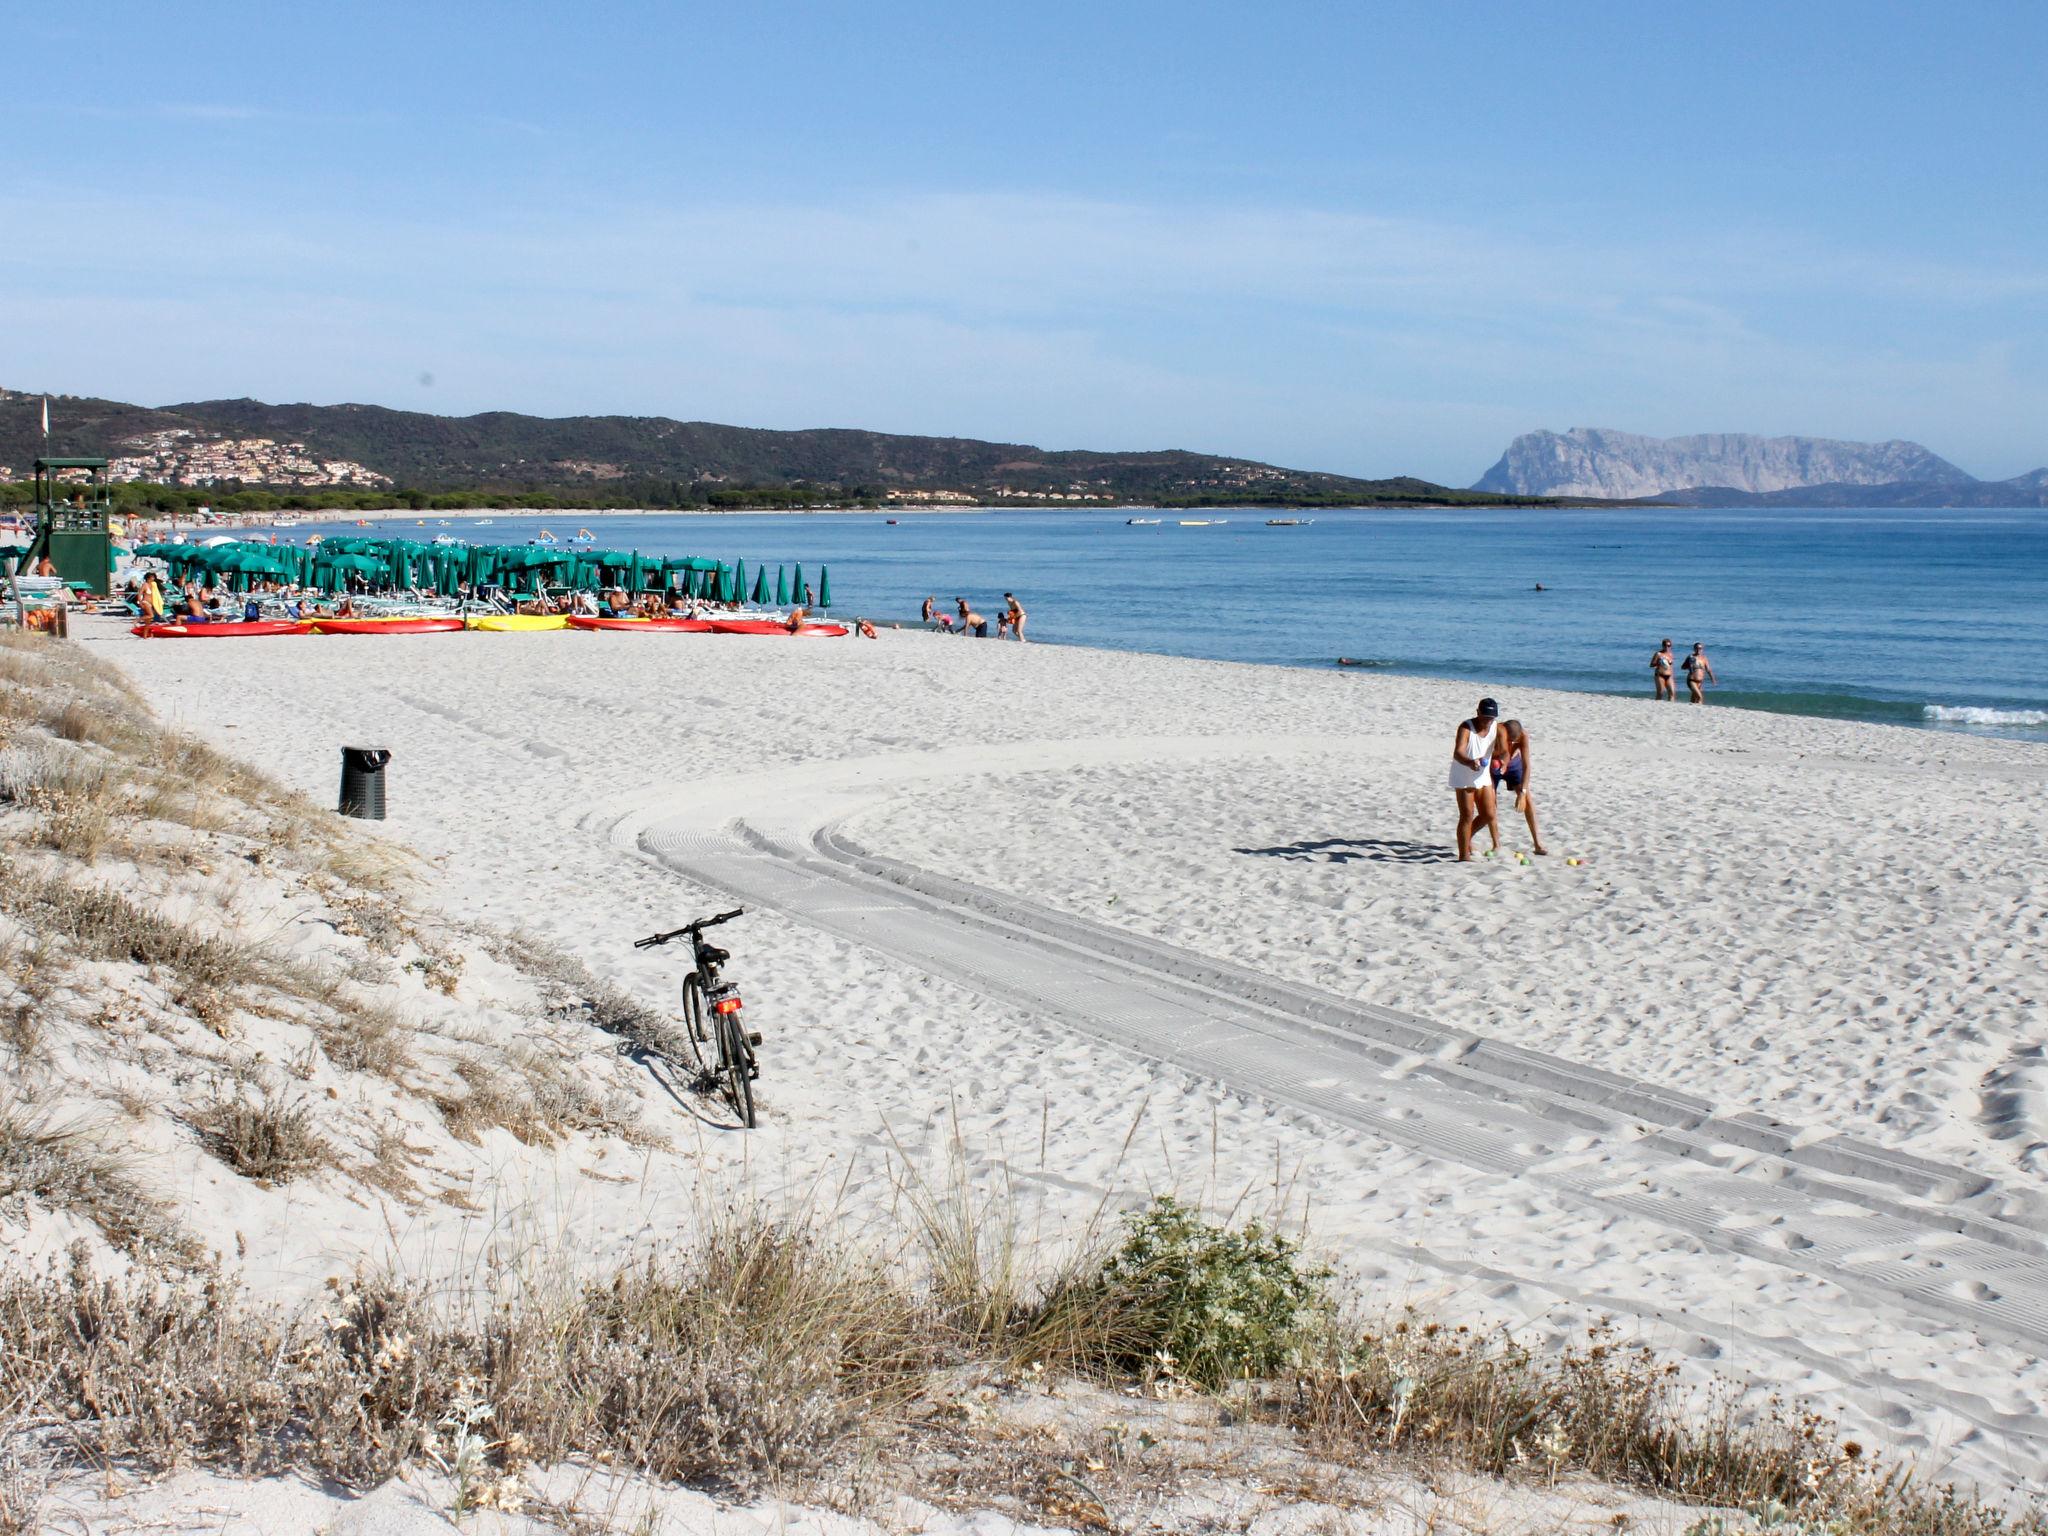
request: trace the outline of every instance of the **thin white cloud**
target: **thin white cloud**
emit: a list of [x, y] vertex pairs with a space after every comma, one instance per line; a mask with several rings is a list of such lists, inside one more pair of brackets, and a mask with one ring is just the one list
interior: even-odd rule
[[1933, 264], [1876, 252], [1832, 252], [1770, 232], [1677, 243], [1624, 233], [1491, 230], [1431, 220], [1251, 206], [1175, 207], [992, 193], [646, 209], [526, 207], [493, 220], [468, 209], [428, 224], [339, 205], [315, 232], [283, 208], [235, 207], [185, 194], [105, 200], [113, 226], [150, 229], [151, 240], [55, 254], [21, 242], [0, 253], [0, 315], [20, 367], [100, 354], [87, 388], [159, 399], [249, 392], [296, 398], [366, 398], [438, 409], [630, 410], [782, 425], [844, 424], [1099, 446], [1192, 446], [1326, 468], [1471, 480], [1514, 432], [1545, 424], [1916, 436], [1978, 472], [2014, 473], [2047, 458], [2048, 381], [2040, 377], [2048, 267]]

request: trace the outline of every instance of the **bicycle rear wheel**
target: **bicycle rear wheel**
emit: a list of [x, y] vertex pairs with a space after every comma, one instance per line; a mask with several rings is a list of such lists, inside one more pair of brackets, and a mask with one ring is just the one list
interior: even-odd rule
[[684, 1034], [691, 1059], [686, 1063], [679, 1063], [700, 1078], [712, 1072], [715, 1048], [709, 1020], [713, 1017], [706, 1005], [701, 978], [693, 973], [685, 977], [683, 988]]
[[721, 1053], [723, 1057], [726, 1096], [745, 1127], [755, 1129], [757, 1122], [752, 1086], [754, 1059], [739, 1012], [716, 1014], [721, 1030]]

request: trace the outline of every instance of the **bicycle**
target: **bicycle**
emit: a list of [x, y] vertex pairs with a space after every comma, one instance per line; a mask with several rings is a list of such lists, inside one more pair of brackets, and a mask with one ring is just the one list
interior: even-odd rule
[[757, 1124], [752, 1083], [760, 1072], [755, 1051], [762, 1037], [745, 1031], [741, 1019], [743, 1005], [736, 986], [721, 979], [720, 968], [730, 960], [729, 952], [706, 942], [702, 932], [743, 915], [745, 909], [735, 909], [633, 942], [636, 949], [658, 947], [686, 934], [692, 942], [693, 969], [683, 982], [685, 1033], [694, 1062], [698, 1087], [720, 1089], [747, 1129]]

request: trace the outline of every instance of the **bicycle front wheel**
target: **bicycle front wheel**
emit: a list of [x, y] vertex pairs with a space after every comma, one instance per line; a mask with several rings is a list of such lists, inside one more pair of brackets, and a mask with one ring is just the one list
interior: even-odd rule
[[754, 1059], [739, 1012], [716, 1014], [722, 1032], [721, 1039], [726, 1095], [745, 1128], [755, 1128], [757, 1123], [753, 1092]]
[[684, 1033], [690, 1058], [687, 1063], [677, 1063], [701, 1078], [712, 1071], [712, 1060], [715, 1049], [709, 1021], [714, 1017], [707, 1008], [701, 978], [693, 973], [685, 978], [683, 988]]

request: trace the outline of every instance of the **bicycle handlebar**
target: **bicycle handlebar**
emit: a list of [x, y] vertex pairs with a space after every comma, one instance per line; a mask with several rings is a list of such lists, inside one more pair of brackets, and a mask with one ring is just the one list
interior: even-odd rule
[[722, 924], [745, 914], [743, 908], [734, 910], [697, 920], [678, 929], [663, 933], [658, 933], [633, 942], [636, 949], [664, 945], [674, 939], [686, 934], [695, 934], [706, 928]]

